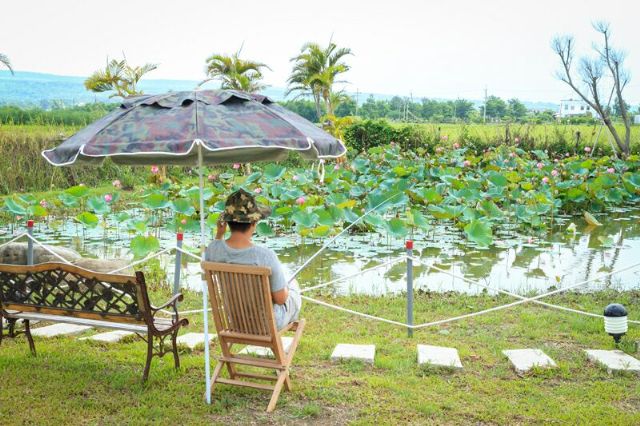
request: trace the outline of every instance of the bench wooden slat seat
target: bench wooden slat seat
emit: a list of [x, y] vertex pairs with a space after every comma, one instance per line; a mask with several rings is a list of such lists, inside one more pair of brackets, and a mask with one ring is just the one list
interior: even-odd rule
[[[181, 294], [176, 295], [160, 307], [151, 306], [147, 290], [144, 274], [140, 271], [133, 276], [97, 273], [74, 266], [61, 263], [46, 263], [30, 266], [0, 264], [0, 317], [7, 320], [9, 330], [7, 336], [14, 337], [18, 334], [15, 328], [16, 321], [22, 319], [24, 323], [24, 333], [28, 339], [31, 352], [36, 355], [35, 345], [30, 330], [30, 321], [42, 321], [75, 324], [137, 332], [147, 343], [147, 357], [143, 375], [143, 382], [147, 380], [152, 358], [156, 355], [160, 357], [169, 352], [165, 346], [165, 339], [170, 338], [175, 367], [180, 368], [176, 338], [181, 327], [188, 325], [188, 320], [179, 318], [176, 304], [184, 298]], [[159, 311], [170, 307], [174, 313], [173, 318], [162, 318], [156, 316]], [[0, 320], [0, 345], [4, 335], [2, 322]]]
[[[305, 320], [301, 319], [291, 323], [281, 330], [277, 329], [274, 314], [269, 281], [271, 273], [270, 268], [264, 267], [208, 262], [203, 262], [202, 266], [207, 280], [211, 305], [222, 353], [214, 370], [212, 380], [212, 392], [216, 383], [249, 387], [273, 391], [267, 409], [267, 413], [274, 410], [283, 386], [287, 390], [291, 390], [292, 386], [289, 375], [289, 369], [304, 329]], [[235, 353], [232, 348], [234, 344], [263, 346], [271, 349], [275, 359], [266, 359], [254, 356]], [[237, 365], [262, 368], [276, 371], [273, 376], [238, 371]], [[281, 337], [287, 331], [296, 332], [287, 353], [283, 348]], [[275, 382], [273, 385], [239, 379], [244, 378]], [[227, 368], [230, 378], [220, 377], [223, 367]]]

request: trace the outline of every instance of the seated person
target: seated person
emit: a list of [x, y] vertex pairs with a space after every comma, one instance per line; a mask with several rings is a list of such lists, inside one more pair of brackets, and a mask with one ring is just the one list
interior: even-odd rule
[[[277, 256], [273, 250], [252, 244], [252, 238], [258, 221], [267, 217], [270, 213], [270, 209], [257, 204], [252, 194], [241, 189], [228, 196], [225, 205], [225, 209], [218, 222], [216, 237], [207, 248], [205, 254], [205, 261], [271, 267], [270, 281], [274, 315], [278, 329], [282, 329], [289, 323], [298, 319], [301, 307], [301, 300], [299, 287], [295, 280], [288, 285], [284, 270]], [[224, 237], [227, 225], [231, 231], [230, 237], [225, 241]]]

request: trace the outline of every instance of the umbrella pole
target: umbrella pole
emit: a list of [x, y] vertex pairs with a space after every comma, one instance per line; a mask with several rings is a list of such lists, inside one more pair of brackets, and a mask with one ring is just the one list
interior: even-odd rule
[[[206, 400], [207, 404], [211, 404], [211, 390], [210, 367], [210, 357], [209, 352], [210, 346], [208, 322], [208, 296], [207, 285], [203, 275], [202, 280], [203, 320], [204, 335], [205, 345], [204, 349], [205, 363], [205, 378]], [[204, 261], [205, 248], [206, 244], [205, 229], [204, 194], [203, 162], [202, 153], [202, 143], [198, 140], [198, 161], [199, 189], [200, 195], [199, 199], [200, 207], [201, 254]]]

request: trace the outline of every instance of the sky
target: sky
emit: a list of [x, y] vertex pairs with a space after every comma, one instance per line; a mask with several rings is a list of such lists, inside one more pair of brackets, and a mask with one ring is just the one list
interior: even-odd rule
[[407, 0], [333, 1], [311, 2], [275, 0], [268, 1], [188, 0], [112, 0], [105, 2], [82, 0], [4, 0], [0, 17], [0, 52], [9, 56], [15, 69], [64, 75], [85, 76], [104, 65], [107, 58], [121, 58], [124, 52], [130, 64], [158, 63], [160, 67], [147, 78], [203, 80], [205, 59], [213, 53], [232, 53], [243, 46], [242, 56], [268, 64], [273, 69], [265, 74], [266, 84], [284, 88], [291, 68], [290, 60], [307, 41], [325, 44], [331, 39], [339, 45], [351, 48], [355, 55], [347, 59], [352, 68], [345, 76], [350, 92], [390, 94], [415, 97], [483, 99], [485, 87], [489, 93], [505, 98], [517, 97], [523, 100], [556, 102], [576, 95], [553, 76], [560, 63], [549, 46], [554, 35], [571, 34], [575, 36], [579, 53], [592, 55], [591, 44], [599, 38], [590, 25], [593, 20], [606, 20], [612, 25], [614, 45], [627, 51], [627, 67], [633, 76], [625, 97], [635, 105], [640, 103], [640, 2], [629, 0], [502, 1], [498, 0], [414, 1]]

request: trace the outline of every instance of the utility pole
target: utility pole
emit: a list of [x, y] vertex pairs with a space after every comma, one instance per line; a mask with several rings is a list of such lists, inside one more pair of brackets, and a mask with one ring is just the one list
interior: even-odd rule
[[486, 118], [487, 100], [487, 88], [485, 85], [484, 95], [484, 99], [483, 118], [483, 123], [486, 124]]

